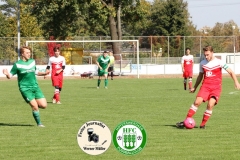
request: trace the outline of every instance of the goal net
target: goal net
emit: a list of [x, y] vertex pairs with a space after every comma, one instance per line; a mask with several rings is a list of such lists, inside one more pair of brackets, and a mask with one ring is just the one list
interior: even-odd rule
[[[61, 41], [55, 40], [57, 41], [47, 40], [26, 40], [26, 46], [29, 46], [32, 50], [32, 56], [36, 61], [36, 65], [46, 65], [49, 57], [54, 55], [53, 48], [58, 45], [61, 49], [61, 55], [65, 57], [67, 66], [65, 67], [74, 68], [80, 68], [79, 73], [83, 72], [87, 72], [89, 71], [97, 73], [97, 68], [96, 61], [99, 56], [102, 55], [103, 51], [107, 50], [108, 51], [112, 51], [112, 44], [117, 43], [119, 47], [120, 53], [116, 54], [112, 53], [115, 58], [114, 65], [114, 74], [119, 75], [129, 75], [132, 71], [132, 62], [129, 57], [133, 54], [132, 47], [134, 45], [136, 46], [136, 50], [134, 50], [134, 55], [136, 54], [137, 64], [135, 65], [139, 66], [139, 40], [77, 40]], [[137, 78], [139, 78], [139, 71], [137, 66]]]

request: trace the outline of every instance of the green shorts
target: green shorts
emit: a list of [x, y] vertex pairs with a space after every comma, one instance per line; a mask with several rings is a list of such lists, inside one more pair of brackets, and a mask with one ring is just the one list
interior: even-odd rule
[[36, 88], [27, 88], [29, 89], [20, 90], [20, 92], [25, 101], [28, 103], [34, 99], [38, 99], [45, 98], [40, 88], [38, 87], [34, 87]]
[[99, 76], [103, 76], [104, 74], [108, 74], [108, 72], [105, 72], [105, 69], [102, 70], [98, 69], [98, 74]]

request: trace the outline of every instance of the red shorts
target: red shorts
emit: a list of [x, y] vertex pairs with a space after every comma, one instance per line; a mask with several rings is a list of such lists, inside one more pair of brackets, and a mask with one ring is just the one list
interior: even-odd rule
[[193, 76], [193, 72], [191, 71], [184, 71], [183, 76], [184, 78], [188, 78]]
[[56, 75], [52, 76], [52, 85], [55, 86], [59, 86], [59, 88], [62, 88], [63, 82], [63, 75], [57, 75], [55, 76]]
[[217, 85], [209, 85], [203, 84], [205, 85], [202, 85], [197, 95], [197, 97], [202, 97], [204, 102], [209, 100], [211, 97], [215, 97], [216, 99], [216, 103], [218, 103], [221, 93], [222, 89], [221, 84]]

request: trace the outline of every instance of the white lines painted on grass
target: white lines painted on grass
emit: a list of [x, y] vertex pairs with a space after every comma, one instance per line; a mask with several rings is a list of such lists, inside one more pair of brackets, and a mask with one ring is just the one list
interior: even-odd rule
[[232, 91], [234, 92], [229, 92], [229, 94], [238, 94], [239, 91]]

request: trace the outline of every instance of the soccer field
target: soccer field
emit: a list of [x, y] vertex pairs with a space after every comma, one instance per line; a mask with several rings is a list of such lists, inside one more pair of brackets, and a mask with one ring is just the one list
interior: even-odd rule
[[[175, 123], [184, 119], [190, 106], [195, 99], [196, 93], [191, 94], [187, 91], [183, 90], [183, 78], [169, 78], [147, 79], [119, 79], [109, 80], [109, 85], [108, 89], [103, 89], [103, 80], [100, 89], [96, 89], [97, 79], [65, 79], [63, 89], [61, 93], [61, 105], [51, 104], [51, 99], [54, 89], [51, 85], [51, 79], [39, 80], [39, 84], [47, 99], [48, 103], [48, 107], [44, 110], [40, 110], [41, 120], [46, 127], [42, 128], [36, 127], [30, 108], [23, 100], [18, 89], [16, 80], [4, 80], [0, 82], [0, 96], [1, 100], [0, 117], [0, 159], [34, 160], [37, 159], [68, 160], [77, 159], [110, 159], [139, 159], [182, 160], [189, 159], [193, 160], [208, 159], [240, 159], [240, 127], [239, 122], [240, 104], [239, 100], [240, 92], [234, 89], [234, 85], [231, 78], [223, 78], [223, 91], [218, 105], [214, 108], [213, 113], [204, 130], [198, 128], [202, 118], [203, 113], [206, 108], [206, 102], [201, 105], [194, 117], [196, 124], [196, 128], [189, 130], [176, 128]], [[96, 120], [104, 122], [110, 129], [112, 133], [116, 126], [123, 121], [130, 120], [136, 121], [142, 125], [146, 131], [147, 135], [147, 142], [145, 148], [139, 153], [132, 156], [128, 156], [118, 152], [112, 143], [107, 151], [97, 156], [91, 156], [82, 151], [78, 145], [77, 140], [78, 129], [86, 122], [92, 120]]]

